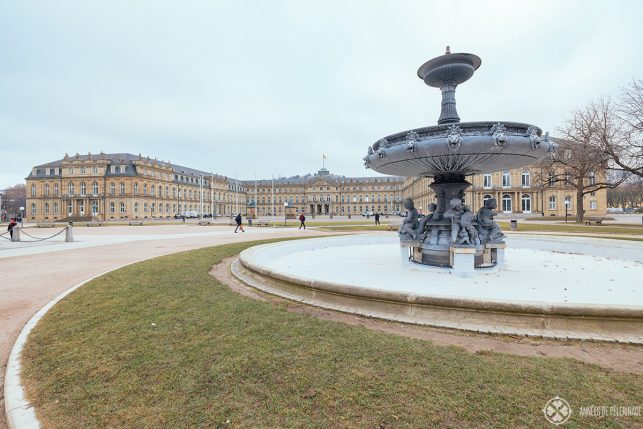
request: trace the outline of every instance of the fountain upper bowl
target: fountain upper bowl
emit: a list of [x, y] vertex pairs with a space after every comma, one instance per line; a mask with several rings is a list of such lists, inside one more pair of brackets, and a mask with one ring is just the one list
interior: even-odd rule
[[370, 147], [364, 161], [366, 167], [383, 174], [403, 176], [430, 177], [445, 175], [466, 175], [487, 173], [518, 168], [539, 162], [556, 149], [556, 145], [550, 140], [548, 135], [543, 136], [541, 129], [533, 125], [521, 123], [487, 121], [489, 122], [468, 122], [433, 126], [405, 131], [388, 136], [380, 140]]

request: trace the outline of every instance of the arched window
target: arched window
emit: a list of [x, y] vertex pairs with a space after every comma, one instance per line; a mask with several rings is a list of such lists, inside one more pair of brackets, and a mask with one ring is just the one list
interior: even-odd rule
[[69, 182], [68, 185], [68, 194], [69, 196], [73, 196], [74, 194], [74, 184], [71, 182]]
[[59, 214], [59, 205], [56, 201], [53, 205], [53, 214], [55, 214], [55, 215]]
[[49, 214], [50, 208], [49, 203], [45, 203], [44, 206], [44, 214]]
[[507, 188], [511, 187], [511, 177], [509, 171], [504, 171], [502, 174], [502, 184], [503, 188]]
[[530, 188], [530, 172], [528, 171], [523, 171], [521, 175], [521, 183], [523, 188]]
[[139, 188], [138, 186], [138, 182], [136, 182], [134, 183], [134, 187], [133, 189], [134, 195], [138, 195]]
[[556, 196], [553, 195], [549, 197], [549, 210], [556, 210], [557, 204], [556, 200]]
[[59, 187], [57, 183], [55, 183], [54, 186], [54, 195], [57, 196], [59, 195]]
[[109, 191], [110, 195], [115, 195], [115, 184], [116, 183], [112, 182], [111, 181]]
[[119, 190], [120, 194], [120, 195], [124, 195], [125, 193], [125, 184], [124, 182], [120, 182]]
[[143, 184], [143, 195], [147, 195], [148, 187], [147, 189], [147, 184]]
[[96, 196], [97, 196], [99, 192], [99, 188], [97, 180], [92, 183], [92, 194]]
[[523, 194], [521, 198], [521, 206], [522, 212], [527, 213], [531, 213], [531, 196], [528, 194]]
[[511, 195], [507, 194], [503, 194], [502, 199], [502, 208], [503, 212], [508, 213], [512, 212], [512, 200]]
[[85, 182], [81, 182], [80, 185], [80, 192], [81, 196], [85, 196], [86, 194], [86, 186]]
[[36, 196], [36, 185], [34, 184], [32, 184], [31, 189], [31, 196], [34, 197]]
[[32, 215], [36, 215], [36, 205], [37, 204], [33, 203], [31, 205], [31, 213]]
[[49, 196], [49, 191], [50, 189], [49, 184], [45, 184], [44, 189], [44, 194], [45, 196]]
[[136, 202], [134, 204], [134, 212], [137, 213], [138, 213], [139, 209], [139, 204], [140, 203]]
[[120, 202], [120, 212], [121, 214], [125, 214], [125, 204], [124, 202]]
[[115, 213], [115, 206], [114, 202], [110, 202], [110, 213]]

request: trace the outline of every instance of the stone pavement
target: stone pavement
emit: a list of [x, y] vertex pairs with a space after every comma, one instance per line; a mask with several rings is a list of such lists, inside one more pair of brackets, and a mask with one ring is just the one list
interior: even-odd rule
[[[283, 237], [325, 235], [325, 233], [311, 229], [306, 230], [246, 227], [246, 233], [233, 233], [234, 229], [227, 226], [164, 225], [140, 227], [119, 226], [98, 228], [74, 228], [75, 243], [64, 243], [64, 233], [61, 240], [36, 243], [12, 243], [4, 240], [0, 249], [0, 429], [7, 427], [4, 405], [4, 379], [7, 361], [11, 348], [24, 325], [38, 310], [62, 292], [91, 277], [125, 264], [168, 254], [199, 248], [236, 242]], [[49, 229], [38, 231], [29, 229], [31, 235], [49, 236], [56, 232]]]

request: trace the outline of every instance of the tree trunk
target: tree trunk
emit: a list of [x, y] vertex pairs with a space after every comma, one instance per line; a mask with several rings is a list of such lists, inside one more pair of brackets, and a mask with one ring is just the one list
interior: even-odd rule
[[578, 188], [576, 194], [576, 204], [577, 210], [576, 217], [576, 221], [580, 223], [583, 223], [584, 219], [584, 211], [585, 213], [583, 202], [583, 188]]

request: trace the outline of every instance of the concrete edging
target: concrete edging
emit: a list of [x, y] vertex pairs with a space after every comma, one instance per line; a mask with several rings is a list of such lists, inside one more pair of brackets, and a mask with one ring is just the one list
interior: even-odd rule
[[5, 412], [9, 429], [32, 429], [41, 428], [42, 426], [35, 413], [35, 409], [27, 399], [20, 376], [21, 370], [21, 364], [20, 360], [22, 351], [30, 333], [46, 313], [60, 301], [80, 287], [104, 275], [121, 268], [155, 258], [146, 258], [118, 266], [93, 276], [71, 287], [50, 301], [37, 312], [25, 325], [21, 331], [12, 348], [8, 360], [4, 383], [4, 390]]

